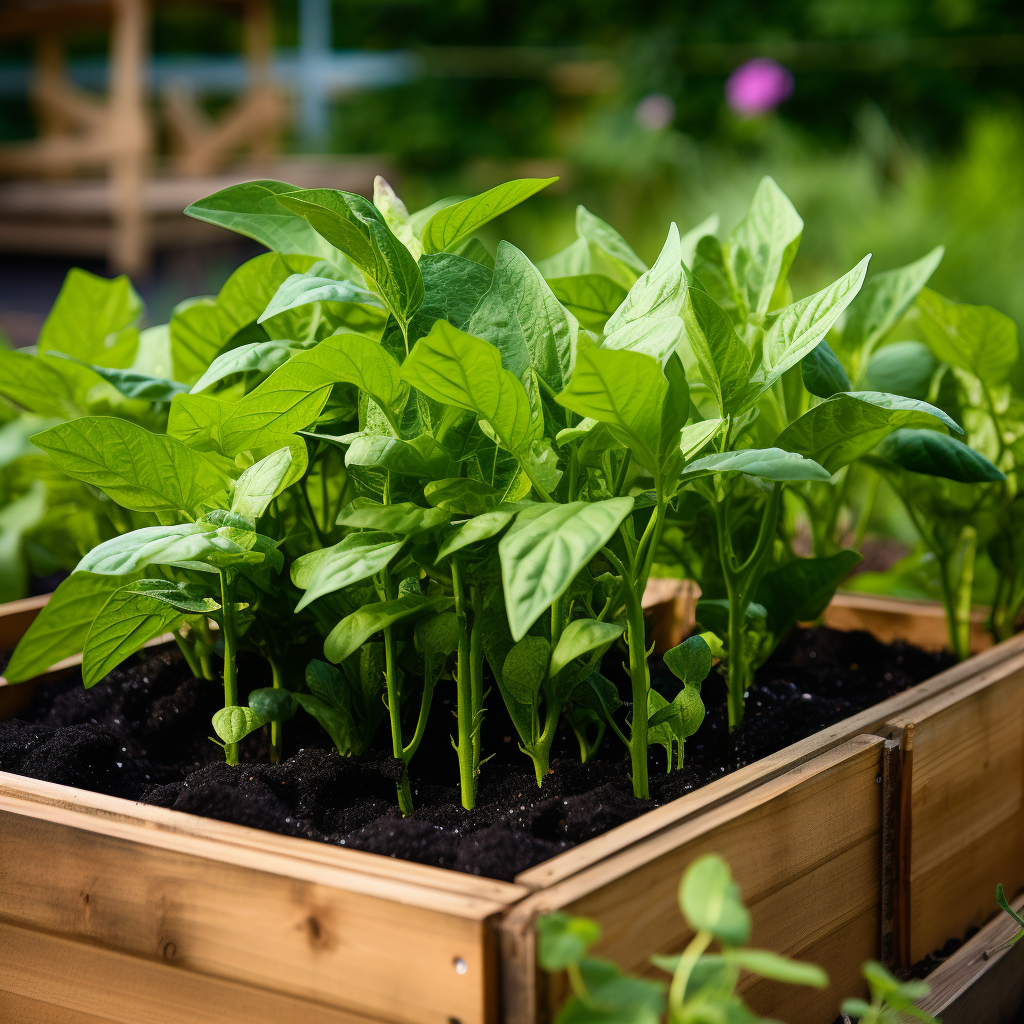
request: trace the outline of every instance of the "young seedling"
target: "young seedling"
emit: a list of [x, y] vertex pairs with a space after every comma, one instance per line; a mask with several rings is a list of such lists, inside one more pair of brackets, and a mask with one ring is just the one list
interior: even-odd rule
[[857, 998], [844, 1000], [841, 1010], [848, 1019], [859, 1020], [862, 1024], [897, 1024], [909, 1018], [931, 1024], [941, 1024], [936, 1018], [916, 1007], [914, 1003], [930, 993], [928, 983], [921, 981], [901, 982], [877, 962], [869, 961], [863, 964], [862, 973], [870, 992], [870, 1002]]

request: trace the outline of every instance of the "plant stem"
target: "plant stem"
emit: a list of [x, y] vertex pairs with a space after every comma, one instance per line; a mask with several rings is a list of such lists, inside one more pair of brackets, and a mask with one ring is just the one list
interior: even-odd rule
[[[385, 626], [383, 630], [385, 650], [385, 664], [387, 700], [394, 758], [403, 761], [403, 771], [401, 780], [397, 785], [397, 793], [399, 808], [403, 815], [411, 813], [413, 808], [407, 763], [404, 756], [401, 721], [401, 703], [397, 661], [397, 640], [392, 626]], [[382, 574], [385, 601], [392, 598], [392, 581], [386, 568]]]
[[855, 550], [859, 551], [862, 545], [874, 506], [880, 482], [880, 475], [877, 471], [865, 468], [870, 475], [870, 479], [862, 506], [859, 513], [851, 546]]
[[475, 807], [476, 783], [473, 754], [473, 734], [474, 730], [471, 638], [469, 632], [461, 570], [458, 560], [454, 556], [451, 560], [452, 582], [459, 633], [456, 677], [457, 687], [457, 706], [458, 740], [456, 747], [459, 761], [461, 797], [463, 807], [470, 810]]
[[325, 545], [323, 535], [313, 509], [307, 492], [306, 481], [306, 477], [303, 477], [300, 483], [299, 490], [302, 496], [305, 508], [314, 532], [314, 538], [318, 547], [322, 549]]
[[955, 609], [954, 650], [960, 660], [966, 659], [970, 654], [971, 618], [977, 536], [977, 530], [969, 525], [964, 527], [960, 535], [959, 572]]
[[196, 629], [204, 648], [199, 648], [199, 641], [196, 646], [202, 673], [201, 678], [212, 682], [216, 678], [211, 657], [214, 647], [213, 638], [206, 615], [201, 615], [196, 622]]
[[470, 585], [470, 599], [472, 614], [472, 621], [470, 631], [470, 673], [473, 721], [472, 746], [472, 761], [474, 780], [478, 776], [481, 762], [481, 732], [483, 709], [483, 672], [484, 652], [482, 636], [483, 612], [483, 602], [479, 587]]
[[551, 701], [546, 702], [545, 721], [541, 734], [536, 743], [528, 752], [534, 764], [536, 780], [539, 788], [543, 787], [543, 781], [549, 771], [550, 753], [561, 711], [561, 706]]
[[[283, 723], [278, 720], [271, 720], [271, 732], [270, 761], [275, 764], [280, 763], [282, 748], [282, 741]], [[282, 686], [282, 673], [276, 660], [268, 659], [272, 672], [273, 688], [279, 690]]]
[[632, 715], [629, 745], [634, 795], [642, 799], [649, 799], [649, 783], [647, 765], [648, 727], [648, 692], [650, 684], [645, 641], [645, 625], [642, 607], [635, 585], [625, 567], [613, 552], [605, 546], [602, 552], [619, 575], [623, 578], [627, 618], [629, 661], [632, 696]]
[[[237, 697], [236, 636], [232, 588], [229, 571], [223, 569], [220, 573], [220, 588], [221, 592], [224, 665], [223, 669], [224, 707], [236, 706], [238, 701]], [[225, 756], [228, 765], [238, 765], [238, 743], [225, 744]]]
[[198, 679], [203, 678], [202, 673], [202, 669], [197, 655], [193, 646], [187, 641], [176, 631], [174, 634], [175, 641], [186, 661], [194, 677]]
[[631, 460], [631, 451], [627, 449], [623, 457], [617, 473], [613, 489], [613, 496], [620, 496]]
[[680, 958], [669, 989], [669, 1007], [670, 1021], [681, 1017], [687, 986], [693, 970], [700, 958], [712, 941], [712, 936], [709, 932], [701, 930], [694, 937], [687, 946]]

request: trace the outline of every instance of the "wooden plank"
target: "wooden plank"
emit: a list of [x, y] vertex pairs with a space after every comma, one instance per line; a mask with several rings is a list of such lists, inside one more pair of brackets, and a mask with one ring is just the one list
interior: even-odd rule
[[[533, 895], [510, 909], [499, 922], [504, 1020], [509, 1024], [528, 1024], [551, 1017], [561, 995], [536, 968], [534, 930], [537, 916], [557, 909], [599, 920], [604, 932], [596, 953], [613, 959], [626, 971], [645, 971], [650, 954], [679, 952], [688, 936], [676, 902], [677, 884], [687, 864], [703, 853], [717, 852], [729, 861], [754, 918], [754, 943], [815, 958], [842, 983], [848, 983], [849, 964], [879, 956], [881, 789], [879, 782], [883, 739], [872, 736], [859, 736], [691, 821], [680, 824]], [[835, 1015], [837, 992], [786, 995], [787, 1019], [830, 1024]], [[763, 985], [754, 995], [760, 1004], [773, 1005], [772, 989]], [[800, 1019], [792, 1016], [793, 999], [803, 1000]]]
[[8, 651], [13, 649], [52, 595], [49, 594], [7, 602], [0, 604], [0, 651]]
[[378, 1024], [373, 1018], [282, 995], [250, 983], [243, 984], [197, 975], [185, 977], [180, 967], [0, 922], [0, 960], [4, 965], [0, 995], [0, 1016], [6, 1024], [181, 1024], [280, 1024], [285, 1021], [301, 1021], [305, 1024]]
[[[248, 985], [255, 979], [276, 992], [403, 1024], [445, 1024], [453, 1017], [466, 1024], [482, 1024], [494, 1018], [493, 938], [488, 920], [505, 905], [396, 880], [155, 829], [140, 842], [138, 824], [130, 827], [130, 839], [75, 826], [90, 815], [61, 810], [59, 822], [29, 815], [27, 802], [0, 798], [0, 920], [19, 927], [46, 930], [72, 940], [100, 942], [137, 956], [173, 960], [181, 978], [207, 975]], [[107, 822], [107, 832], [120, 832], [123, 826]]]
[[514, 879], [517, 883], [536, 890], [555, 884], [607, 858], [735, 799], [859, 734], [891, 732], [889, 722], [921, 703], [947, 691], [966, 680], [976, 679], [991, 682], [1024, 670], [1024, 634], [1020, 634], [901, 693], [705, 786], [697, 791], [674, 800], [521, 873]]
[[991, 913], [995, 884], [1001, 881], [1009, 892], [1024, 887], [1024, 667], [1008, 673], [979, 674], [892, 720], [891, 727], [912, 736], [905, 757], [905, 807], [901, 888], [906, 902], [901, 945], [905, 959], [912, 963], [952, 938], [961, 938], [969, 927], [982, 925]]
[[[1008, 948], [1005, 944], [1017, 933], [1018, 927], [1006, 913], [1001, 910], [998, 915], [935, 970], [927, 979], [932, 992], [918, 1005], [933, 1016], [940, 1016], [944, 1024], [1011, 1024], [1019, 1019], [1019, 1010], [1024, 1001], [1024, 941]], [[1024, 910], [1024, 895], [1011, 904], [1018, 913]]]

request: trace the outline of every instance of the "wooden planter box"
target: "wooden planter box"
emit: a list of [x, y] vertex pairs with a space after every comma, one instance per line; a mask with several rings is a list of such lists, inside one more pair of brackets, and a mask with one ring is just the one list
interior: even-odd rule
[[[797, 1024], [832, 1024], [841, 998], [860, 992], [859, 965], [866, 958], [897, 960], [931, 948], [988, 917], [997, 880], [1011, 892], [1024, 884], [1021, 808], [1024, 792], [1024, 634], [853, 717], [532, 868], [508, 884], [279, 835], [0, 773], [0, 1021], [140, 1024], [382, 1021], [397, 1024], [530, 1024], [548, 1020], [562, 998], [562, 983], [538, 970], [534, 937], [536, 915], [558, 908], [594, 916], [605, 929], [599, 950], [630, 970], [644, 970], [650, 953], [678, 951], [686, 937], [674, 898], [680, 874], [693, 856], [713, 850], [727, 857], [753, 912], [755, 944], [817, 961], [829, 972], [833, 986], [825, 993], [757, 981], [746, 992], [754, 1008]], [[862, 599], [864, 615], [877, 614], [876, 599], [845, 598], [845, 615]]]

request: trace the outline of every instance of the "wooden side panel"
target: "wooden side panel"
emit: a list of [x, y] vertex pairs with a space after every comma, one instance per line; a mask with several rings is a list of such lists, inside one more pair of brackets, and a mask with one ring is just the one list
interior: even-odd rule
[[0, 1018], [7, 1024], [181, 1024], [278, 1024], [301, 1021], [305, 1024], [377, 1024], [373, 1019], [282, 995], [252, 985], [199, 976], [187, 976], [179, 967], [31, 930], [0, 923], [0, 960], [3, 964], [3, 989], [0, 993]]
[[[676, 901], [677, 886], [685, 867], [699, 855], [716, 852], [728, 860], [754, 918], [753, 944], [822, 964], [834, 982], [826, 992], [786, 987], [763, 981], [749, 983], [748, 998], [756, 1011], [777, 1015], [793, 1024], [832, 1024], [840, 998], [860, 990], [859, 965], [865, 959], [878, 957], [880, 936], [881, 737], [860, 736], [693, 822], [677, 827], [532, 897], [510, 910], [502, 923], [505, 953], [502, 981], [508, 1024], [526, 1024], [550, 1018], [562, 997], [557, 985], [549, 991], [542, 972], [531, 977], [523, 968], [522, 952], [531, 950], [530, 935], [537, 915], [557, 909], [598, 919], [604, 932], [596, 954], [611, 958], [627, 971], [648, 972], [651, 953], [678, 953], [689, 937]], [[534, 992], [535, 1006], [520, 998], [523, 992]]]
[[970, 926], [981, 926], [993, 911], [995, 885], [1001, 882], [1009, 893], [1024, 887], [1024, 669], [992, 679], [981, 675], [920, 706], [891, 724], [911, 735], [908, 791], [905, 795], [902, 890], [906, 903], [902, 918], [907, 932], [901, 937], [902, 958], [912, 963], [953, 937], [961, 938]]
[[[236, 849], [228, 851], [234, 862], [199, 855], [200, 841], [174, 835], [164, 847], [0, 810], [0, 924], [44, 930], [73, 943], [81, 939], [115, 948], [119, 953], [171, 965], [179, 987], [202, 986], [204, 977], [245, 985], [258, 984], [286, 996], [320, 1002], [358, 1016], [377, 1017], [399, 1024], [484, 1024], [494, 1017], [493, 953], [487, 916], [502, 906], [445, 893], [424, 894], [414, 887], [372, 876], [353, 880], [340, 872], [299, 862], [290, 878], [283, 858]], [[7, 960], [0, 958], [4, 988], [8, 988]], [[455, 969], [459, 959], [466, 964], [463, 974]], [[40, 999], [32, 990], [17, 994]]]

